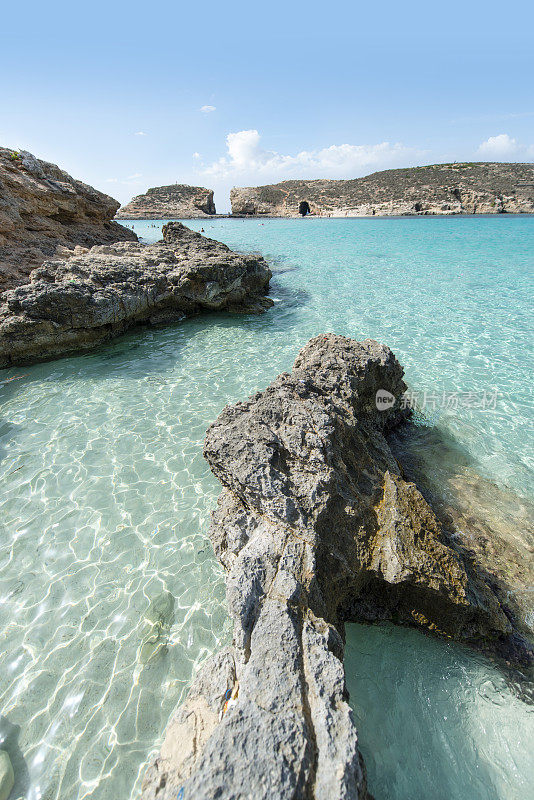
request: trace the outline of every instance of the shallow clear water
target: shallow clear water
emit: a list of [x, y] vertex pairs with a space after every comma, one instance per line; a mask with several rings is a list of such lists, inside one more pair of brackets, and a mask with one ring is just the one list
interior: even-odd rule
[[[427, 419], [455, 440], [459, 472], [479, 475], [512, 499], [532, 497], [532, 326], [530, 302], [533, 270], [534, 218], [225, 221], [187, 222], [239, 250], [259, 250], [272, 262], [274, 308], [262, 316], [206, 316], [162, 329], [142, 329], [84, 356], [4, 372], [5, 377], [24, 376], [1, 387], [0, 456], [2, 550], [0, 554], [1, 631], [0, 668], [0, 736], [5, 735], [18, 775], [14, 797], [92, 799], [135, 796], [148, 754], [157, 744], [173, 707], [181, 699], [199, 662], [228, 637], [222, 576], [212, 556], [207, 535], [208, 518], [219, 490], [201, 456], [204, 431], [223, 406], [263, 387], [283, 369], [289, 369], [299, 348], [312, 336], [329, 330], [359, 338], [370, 336], [387, 342], [405, 365], [410, 386], [419, 393], [500, 391], [495, 409], [426, 407]], [[499, 756], [503, 774], [528, 774], [508, 733]], [[160, 225], [136, 222], [135, 229], [148, 239], [158, 239]], [[425, 456], [431, 467], [443, 456], [433, 442]], [[484, 731], [473, 722], [476, 749], [484, 748]], [[362, 659], [358, 669], [374, 674], [376, 663]], [[522, 703], [516, 711], [525, 726], [531, 718]], [[518, 549], [528, 547], [526, 532], [517, 531]], [[517, 795], [473, 793], [473, 800]], [[386, 796], [401, 797], [392, 778]], [[447, 701], [452, 710], [460, 700], [453, 689]], [[406, 727], [415, 724], [407, 707]], [[468, 655], [458, 649], [459, 665]], [[506, 707], [516, 702], [507, 694]]]
[[369, 784], [376, 800], [524, 800], [531, 796], [534, 783], [534, 762], [533, 749], [534, 709], [511, 694], [501, 674], [483, 659], [456, 644], [435, 640], [417, 631], [401, 629], [389, 625], [373, 627], [352, 624], [346, 626], [347, 640], [345, 658], [348, 688], [359, 733], [359, 744], [365, 759]]

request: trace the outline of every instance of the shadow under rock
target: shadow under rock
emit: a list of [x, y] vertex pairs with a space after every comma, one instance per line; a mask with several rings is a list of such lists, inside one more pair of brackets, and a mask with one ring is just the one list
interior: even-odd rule
[[[0, 462], [2, 462], [7, 455], [7, 451], [4, 444], [7, 439], [12, 437], [16, 434], [18, 425], [16, 426], [9, 422], [0, 419]], [[0, 402], [3, 398], [0, 394]]]
[[[509, 489], [501, 487], [479, 474], [475, 460], [453, 435], [437, 426], [424, 425], [409, 421], [388, 435], [388, 442], [406, 480], [415, 483], [440, 520], [451, 544], [460, 552], [473, 571], [489, 584], [497, 596], [505, 612], [520, 634], [517, 643], [519, 650], [531, 648], [533, 637], [531, 620], [534, 580], [532, 552], [534, 543], [534, 506]], [[526, 674], [516, 676], [519, 683], [530, 679], [532, 663], [525, 663]]]
[[296, 308], [309, 304], [312, 295], [304, 289], [300, 288], [291, 288], [284, 285], [273, 280], [270, 287], [269, 296], [277, 303], [284, 303], [287, 307]]

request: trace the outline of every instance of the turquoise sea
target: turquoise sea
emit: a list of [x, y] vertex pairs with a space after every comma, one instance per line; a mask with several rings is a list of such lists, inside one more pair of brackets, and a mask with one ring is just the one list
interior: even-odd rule
[[[534, 587], [525, 577], [532, 556], [533, 448], [533, 349], [534, 217], [189, 221], [185, 224], [242, 251], [259, 251], [271, 262], [273, 308], [263, 316], [208, 315], [171, 326], [136, 330], [89, 354], [2, 373], [0, 379], [19, 378], [0, 387], [0, 542], [0, 736], [11, 754], [17, 778], [12, 800], [104, 800], [137, 797], [146, 761], [159, 744], [166, 723], [203, 659], [229, 637], [222, 576], [212, 554], [206, 531], [219, 489], [202, 458], [203, 433], [222, 408], [267, 385], [279, 372], [290, 368], [299, 348], [312, 336], [326, 331], [387, 342], [401, 360], [421, 424], [416, 446], [408, 455], [446, 502], [461, 509], [459, 523], [465, 536], [489, 518], [499, 557], [508, 566], [527, 622], [532, 622]], [[487, 661], [454, 644], [438, 642], [414, 631], [353, 625], [347, 628], [347, 679], [375, 800], [524, 800], [534, 783], [534, 714]], [[161, 222], [130, 223], [148, 241], [159, 239]]]

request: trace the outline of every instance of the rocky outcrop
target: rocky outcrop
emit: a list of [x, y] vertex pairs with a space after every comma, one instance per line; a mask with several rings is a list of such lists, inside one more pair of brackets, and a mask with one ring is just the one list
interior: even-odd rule
[[173, 185], [150, 188], [146, 193], [135, 197], [126, 205], [120, 208], [116, 215], [116, 219], [181, 219], [202, 218], [216, 213], [213, 197], [213, 191], [202, 187], [196, 187], [187, 185], [173, 184]]
[[515, 213], [534, 213], [534, 165], [509, 163], [457, 163], [381, 171], [362, 178], [350, 180], [290, 180], [274, 185], [231, 189], [232, 215], [261, 215], [297, 217], [302, 203], [308, 203], [311, 213], [319, 216], [428, 215]]
[[67, 261], [48, 261], [32, 272], [30, 283], [4, 293], [0, 314], [0, 367], [54, 358], [65, 354], [88, 349], [121, 333], [134, 324], [178, 320], [204, 311], [261, 312], [272, 305], [272, 301], [265, 297], [271, 276], [268, 266], [261, 256], [237, 254], [221, 243], [204, 237], [175, 222], [163, 227], [163, 241], [152, 245], [127, 242], [93, 247], [90, 251], [79, 252]]
[[[399, 402], [405, 388], [402, 368], [388, 347], [369, 340], [362, 342], [327, 334], [311, 340], [297, 357], [291, 374], [282, 374], [263, 392], [224, 410], [206, 434], [205, 456], [223, 488], [209, 533], [217, 556], [226, 571], [227, 601], [234, 627], [233, 644], [204, 664], [185, 702], [170, 721], [162, 751], [149, 767], [143, 786], [143, 800], [246, 800], [355, 799], [368, 797], [356, 731], [345, 687], [343, 663], [343, 622], [393, 620], [496, 652], [528, 658], [527, 650], [491, 588], [413, 485], [405, 480], [385, 436], [405, 418]], [[384, 402], [377, 409], [377, 392]]]
[[113, 217], [120, 204], [114, 199], [75, 179], [55, 165], [36, 158], [26, 151], [17, 152], [0, 147], [0, 291], [27, 281], [29, 273], [46, 259], [55, 256], [65, 258], [78, 246], [89, 247], [94, 245], [126, 240], [138, 240], [133, 232], [113, 221]]

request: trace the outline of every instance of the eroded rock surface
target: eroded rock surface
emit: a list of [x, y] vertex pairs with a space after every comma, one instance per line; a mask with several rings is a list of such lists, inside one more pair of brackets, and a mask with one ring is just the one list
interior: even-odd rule
[[302, 203], [308, 203], [311, 214], [322, 216], [448, 215], [453, 214], [534, 213], [534, 165], [514, 163], [457, 163], [381, 171], [361, 178], [349, 180], [291, 180], [272, 185], [232, 189], [230, 198], [233, 215], [298, 216]]
[[216, 213], [212, 190], [201, 187], [178, 184], [149, 188], [146, 193], [135, 197], [115, 214], [117, 219], [188, 219], [209, 216]]
[[265, 297], [271, 276], [268, 266], [261, 256], [237, 254], [221, 243], [208, 239], [174, 221], [163, 228], [163, 241], [153, 245], [125, 242], [94, 247], [88, 251], [81, 250], [67, 261], [48, 261], [31, 273], [30, 283], [4, 293], [0, 310], [0, 367], [54, 358], [65, 354], [88, 349], [123, 332], [134, 324], [172, 321], [205, 311], [260, 312], [271, 306], [273, 302]]
[[[188, 697], [171, 722], [162, 751], [148, 769], [143, 791], [143, 800], [212, 800], [244, 800], [251, 797], [268, 800], [337, 800], [368, 797], [356, 731], [345, 688], [342, 635], [344, 621], [390, 619], [498, 652], [517, 652], [516, 632], [495, 593], [450, 537], [414, 484], [406, 482], [384, 436], [405, 417], [399, 402], [405, 387], [402, 367], [388, 348], [371, 340], [360, 342], [327, 334], [311, 340], [300, 353], [290, 374], [282, 374], [263, 392], [224, 410], [207, 432], [204, 455], [223, 487], [210, 532], [215, 552], [227, 574], [227, 603], [234, 625], [233, 646], [204, 665]], [[386, 390], [397, 400], [385, 411], [376, 410], [376, 391]]]
[[38, 159], [26, 151], [17, 152], [0, 147], [0, 291], [27, 282], [29, 273], [46, 259], [56, 255], [65, 258], [78, 246], [89, 247], [94, 245], [126, 240], [136, 241], [138, 237], [131, 231], [112, 220], [120, 204], [112, 198], [75, 179], [55, 165]]

